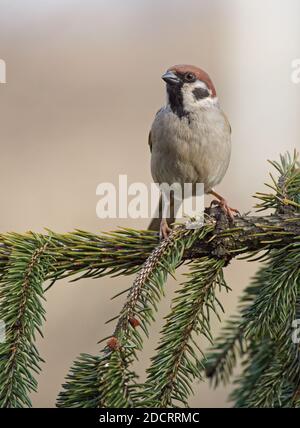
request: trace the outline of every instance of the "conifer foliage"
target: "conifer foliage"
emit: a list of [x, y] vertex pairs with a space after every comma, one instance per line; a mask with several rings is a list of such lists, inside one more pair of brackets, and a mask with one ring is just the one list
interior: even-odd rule
[[[194, 230], [182, 225], [175, 226], [169, 238], [159, 242], [156, 232], [122, 229], [111, 233], [99, 235], [79, 230], [68, 234], [59, 234], [49, 231], [45, 235], [32, 233], [22, 234], [9, 233], [0, 235], [0, 319], [5, 328], [5, 337], [0, 343], [0, 407], [31, 407], [30, 394], [37, 389], [36, 375], [40, 370], [42, 359], [35, 344], [36, 336], [41, 333], [45, 315], [43, 304], [49, 288], [62, 278], [70, 277], [74, 282], [84, 278], [101, 278], [107, 275], [135, 275], [132, 286], [118, 294], [124, 303], [119, 315], [111, 320], [115, 327], [110, 336], [103, 339], [98, 355], [81, 354], [72, 365], [57, 400], [57, 407], [168, 407], [187, 406], [195, 380], [209, 379], [214, 387], [234, 380], [235, 386], [230, 398], [235, 407], [300, 407], [300, 349], [296, 329], [300, 314], [300, 169], [296, 156], [286, 155], [272, 163], [278, 177], [271, 176], [270, 193], [256, 193], [258, 211], [270, 210], [266, 215], [239, 216], [232, 223], [218, 206], [206, 209], [204, 227]], [[222, 313], [222, 293], [231, 291], [224, 279], [224, 270], [233, 257], [260, 261], [259, 270], [241, 297], [237, 313], [224, 322], [219, 337], [213, 338], [211, 330], [211, 318]], [[186, 263], [185, 279], [178, 289], [162, 329], [159, 343], [146, 374], [145, 382], [141, 383], [135, 371], [135, 361], [142, 354], [144, 340], [149, 336], [160, 301], [165, 296], [167, 276], [174, 275], [177, 268]], [[240, 361], [243, 370], [235, 378], [235, 368]], [[208, 351], [204, 348], [208, 340], [211, 344]]]

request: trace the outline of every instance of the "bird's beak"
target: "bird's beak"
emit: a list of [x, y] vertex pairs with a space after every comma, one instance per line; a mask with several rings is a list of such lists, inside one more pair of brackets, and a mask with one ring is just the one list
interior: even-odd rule
[[162, 75], [162, 79], [168, 84], [175, 85], [179, 83], [180, 81], [180, 79], [171, 71], [167, 71], [166, 73]]

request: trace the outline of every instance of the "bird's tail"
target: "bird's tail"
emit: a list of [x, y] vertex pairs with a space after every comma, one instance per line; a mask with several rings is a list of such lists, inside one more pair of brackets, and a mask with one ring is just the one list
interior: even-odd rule
[[148, 230], [158, 231], [160, 230], [160, 226], [161, 218], [155, 217], [153, 217], [148, 227]]

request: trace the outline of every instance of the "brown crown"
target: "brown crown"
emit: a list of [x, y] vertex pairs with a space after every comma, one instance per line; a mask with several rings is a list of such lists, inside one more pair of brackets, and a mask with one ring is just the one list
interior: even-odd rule
[[176, 65], [169, 68], [168, 71], [170, 71], [174, 72], [178, 74], [184, 74], [188, 72], [194, 73], [197, 78], [198, 79], [204, 82], [211, 91], [213, 97], [217, 96], [216, 95], [216, 90], [212, 81], [207, 73], [203, 70], [195, 66], [191, 65], [182, 64], [180, 65]]

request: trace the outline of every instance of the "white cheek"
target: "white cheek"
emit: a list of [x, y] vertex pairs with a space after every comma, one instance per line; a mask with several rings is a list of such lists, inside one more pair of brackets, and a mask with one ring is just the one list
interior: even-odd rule
[[182, 88], [183, 102], [184, 108], [187, 110], [191, 107], [195, 105], [195, 101], [196, 101], [192, 91], [193, 91], [193, 89], [187, 85], [185, 83]]
[[[216, 97], [212, 98], [211, 93], [207, 86], [204, 82], [198, 80], [192, 84], [184, 84], [182, 88], [183, 100], [184, 108], [188, 111], [192, 111], [199, 108], [208, 108], [218, 104], [218, 100]], [[192, 92], [197, 88], [205, 89], [210, 92], [210, 96], [202, 99], [197, 100]]]
[[208, 90], [208, 89], [205, 83], [201, 81], [197, 80], [196, 82], [187, 84], [185, 83], [182, 88], [183, 99], [183, 103], [186, 110], [193, 110], [193, 109], [202, 105], [202, 102], [206, 99], [200, 100], [196, 100], [193, 91], [198, 88], [205, 89], [203, 90]]

